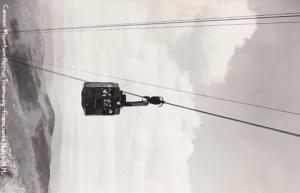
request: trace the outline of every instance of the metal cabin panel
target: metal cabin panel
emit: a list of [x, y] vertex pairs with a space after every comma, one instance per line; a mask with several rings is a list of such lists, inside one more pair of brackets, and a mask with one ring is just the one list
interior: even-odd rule
[[85, 115], [115, 115], [120, 113], [121, 103], [121, 94], [119, 86], [117, 83], [107, 82], [85, 82], [84, 85], [82, 92], [82, 107], [85, 113]]

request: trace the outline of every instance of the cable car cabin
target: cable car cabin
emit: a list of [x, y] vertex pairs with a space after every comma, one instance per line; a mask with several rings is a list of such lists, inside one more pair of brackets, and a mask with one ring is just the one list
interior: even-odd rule
[[85, 115], [115, 115], [120, 113], [121, 103], [122, 94], [120, 90], [119, 86], [117, 83], [105, 82], [85, 82], [84, 85], [82, 92], [82, 107], [85, 113]]
[[152, 96], [154, 97], [145, 96], [141, 96], [142, 100], [140, 101], [136, 101], [130, 102], [126, 101], [126, 96], [120, 89], [118, 83], [106, 82], [85, 82], [81, 95], [82, 99], [82, 107], [84, 111], [85, 115], [115, 115], [120, 114], [120, 109], [125, 106], [129, 107], [142, 106], [146, 106], [149, 104], [157, 105], [161, 105], [165, 103], [162, 97]]

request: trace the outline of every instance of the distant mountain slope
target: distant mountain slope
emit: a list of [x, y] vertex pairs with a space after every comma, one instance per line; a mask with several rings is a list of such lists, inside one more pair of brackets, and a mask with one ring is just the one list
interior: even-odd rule
[[[9, 52], [10, 60], [7, 72], [9, 79], [7, 90], [7, 107], [8, 113], [7, 118], [7, 134], [12, 156], [12, 161], [16, 166], [11, 168], [10, 174], [6, 176], [0, 176], [0, 193], [12, 192], [17, 193], [21, 192], [34, 193], [44, 193], [48, 192], [48, 188], [50, 175], [51, 147], [51, 141], [54, 125], [54, 112], [47, 94], [45, 87], [46, 82], [43, 78], [43, 73], [24, 65], [25, 64], [37, 65], [41, 66], [43, 64], [32, 63], [32, 61], [43, 61], [44, 53], [43, 40], [40, 34], [30, 35], [12, 33], [8, 35]], [[30, 10], [36, 2], [32, 0], [25, 3], [17, 0], [9, 1], [10, 10], [8, 19], [10, 30], [16, 30], [24, 28], [20, 24], [38, 28], [38, 10], [34, 9]]]

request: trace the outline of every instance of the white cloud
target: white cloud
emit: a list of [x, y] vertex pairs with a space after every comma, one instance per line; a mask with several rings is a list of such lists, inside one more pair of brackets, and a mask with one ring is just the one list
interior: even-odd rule
[[256, 26], [241, 26], [239, 27], [235, 26], [234, 28], [226, 27], [221, 30], [212, 30], [214, 31], [207, 30], [205, 36], [208, 38], [203, 39], [200, 44], [202, 45], [201, 54], [204, 58], [206, 68], [198, 68], [202, 71], [200, 79], [206, 84], [213, 83], [225, 83], [225, 78], [227, 73], [230, 68], [230, 59], [234, 56], [236, 49], [242, 47], [247, 39], [249, 39], [253, 34], [255, 30]]
[[[239, 26], [225, 26], [203, 27], [199, 27], [188, 29], [176, 29], [174, 33], [169, 31], [164, 35], [160, 37], [159, 41], [163, 41], [168, 44], [172, 53], [175, 57], [178, 64], [183, 69], [187, 69], [191, 72], [191, 76], [193, 79], [208, 85], [212, 83], [224, 83], [227, 73], [231, 66], [230, 61], [237, 49], [241, 47], [245, 44], [246, 40], [251, 38], [256, 29], [256, 25], [245, 25]], [[251, 15], [256, 14], [249, 10], [247, 0], [242, 0], [238, 1], [234, 0], [226, 1], [215, 0], [213, 1], [209, 1], [196, 3], [187, 10], [192, 11], [189, 13], [194, 13], [193, 10], [203, 10], [203, 12], [199, 12], [192, 17], [198, 18], [205, 17], [218, 17]], [[242, 23], [241, 21], [228, 21], [224, 22], [206, 23], [201, 23], [202, 25], [209, 24], [235, 24]], [[242, 21], [244, 23], [257, 22], [254, 20]], [[157, 37], [153, 35], [153, 39], [157, 39]], [[177, 12], [181, 13], [179, 8]]]
[[[60, 85], [66, 90], [64, 94], [60, 93], [60, 98], [72, 97], [63, 102], [63, 134], [60, 158], [61, 168], [50, 173], [57, 179], [51, 179], [52, 183], [50, 188], [54, 193], [64, 192], [147, 193], [187, 193], [191, 192], [188, 161], [193, 152], [193, 141], [195, 129], [199, 128], [200, 118], [198, 114], [168, 106], [160, 108], [155, 107], [139, 108], [123, 108], [120, 116], [89, 118], [83, 116], [80, 104], [80, 98], [81, 84], [77, 83], [70, 89], [70, 80], [63, 83], [59, 81], [54, 85]], [[64, 61], [54, 57], [54, 61], [58, 63], [108, 74], [168, 86], [180, 89], [193, 90], [193, 85], [189, 79], [190, 74], [195, 72], [181, 71], [182, 64], [171, 53], [167, 44], [171, 42], [172, 46], [192, 33], [192, 28], [179, 31], [174, 31], [167, 34], [163, 31], [126, 31], [120, 32], [114, 31], [83, 33], [68, 33], [64, 38]], [[181, 18], [197, 17], [203, 9], [223, 13], [233, 14], [227, 7], [237, 3], [241, 5], [234, 9], [247, 10], [246, 1], [231, 1], [222, 8], [216, 8], [222, 1], [209, 1], [205, 2], [193, 1], [154, 1], [150, 3], [146, 1], [133, 1], [127, 4], [116, 1], [108, 2], [99, 2], [89, 0], [74, 6], [72, 11], [67, 7], [69, 15], [73, 18], [65, 18], [66, 26], [97, 23], [101, 21], [112, 22], [139, 18], [138, 20], [176, 17]], [[202, 81], [213, 82], [222, 82], [228, 70], [228, 63], [236, 48], [243, 45], [244, 41], [252, 35], [254, 28], [244, 30], [240, 29], [233, 32], [230, 28], [221, 33], [206, 31], [203, 36], [195, 42], [197, 48], [201, 47], [205, 58], [206, 68], [199, 74], [203, 75]], [[159, 89], [138, 85], [120, 82], [122, 89], [135, 92], [139, 94], [162, 95], [168, 100], [191, 107], [195, 106], [193, 97]], [[98, 81], [109, 80], [80, 74], [91, 80]], [[61, 44], [54, 41], [54, 46]]]

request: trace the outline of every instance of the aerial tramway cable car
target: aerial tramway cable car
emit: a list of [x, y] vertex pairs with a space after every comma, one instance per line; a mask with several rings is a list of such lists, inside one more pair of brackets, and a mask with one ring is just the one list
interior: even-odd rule
[[120, 114], [121, 108], [125, 106], [146, 106], [149, 104], [160, 105], [160, 106], [164, 104], [164, 101], [162, 97], [155, 96], [151, 97], [147, 96], [143, 96], [141, 101], [136, 101], [132, 102], [126, 101], [126, 94], [120, 90], [118, 83], [108, 82], [85, 82], [81, 95], [82, 101], [82, 107], [84, 111], [85, 115], [116, 115]]

